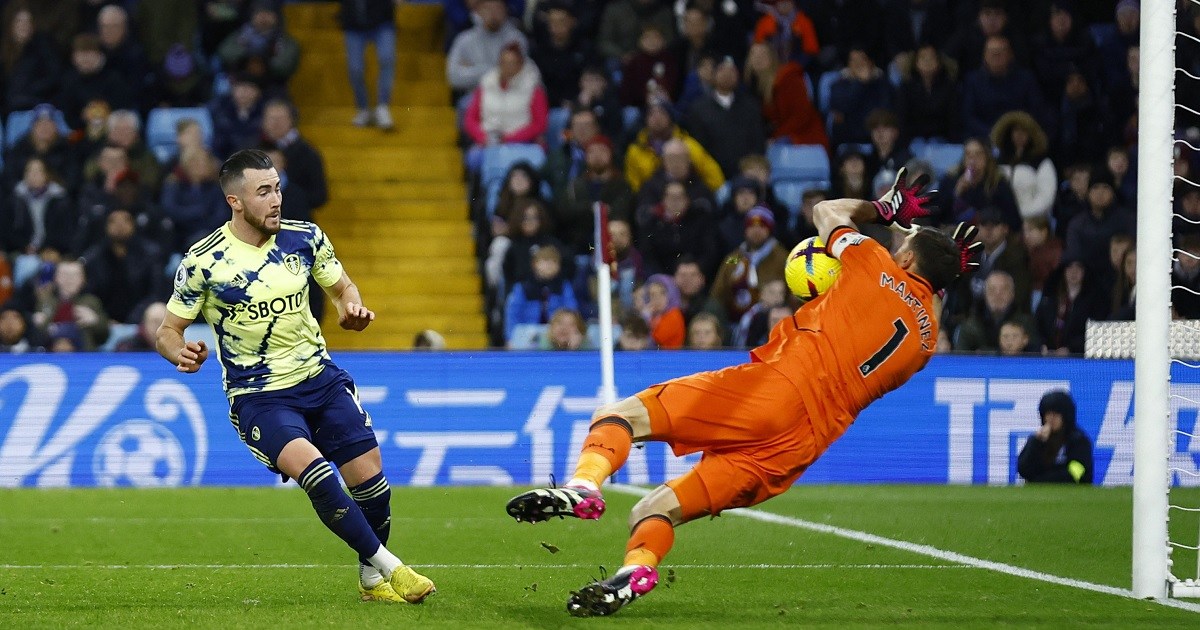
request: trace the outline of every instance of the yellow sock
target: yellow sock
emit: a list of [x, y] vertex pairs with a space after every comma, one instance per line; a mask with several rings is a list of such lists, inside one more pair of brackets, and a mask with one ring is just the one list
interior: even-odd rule
[[652, 552], [644, 548], [637, 548], [628, 551], [625, 555], [623, 562], [623, 566], [636, 565], [643, 565], [655, 567], [659, 564], [660, 559]]
[[608, 458], [592, 451], [585, 451], [580, 455], [574, 475], [574, 479], [582, 479], [592, 483], [598, 488], [610, 477], [613, 471], [612, 465]]
[[674, 529], [669, 518], [664, 515], [655, 515], [642, 520], [634, 527], [627, 545], [623, 564], [627, 566], [637, 564], [657, 567], [662, 558], [669, 552], [673, 545], [674, 539]]

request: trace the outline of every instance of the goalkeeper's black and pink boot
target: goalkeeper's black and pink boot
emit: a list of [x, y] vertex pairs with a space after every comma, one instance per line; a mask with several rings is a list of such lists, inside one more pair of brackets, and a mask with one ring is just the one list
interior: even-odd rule
[[654, 567], [642, 565], [624, 567], [611, 577], [588, 585], [571, 594], [567, 603], [567, 612], [573, 616], [578, 617], [609, 616], [654, 589], [658, 581], [658, 573]]
[[605, 510], [605, 502], [599, 491], [579, 486], [566, 486], [537, 489], [525, 492], [511, 499], [506, 506], [507, 513], [519, 522], [540, 522], [556, 517], [563, 518], [569, 516], [586, 520], [600, 519]]

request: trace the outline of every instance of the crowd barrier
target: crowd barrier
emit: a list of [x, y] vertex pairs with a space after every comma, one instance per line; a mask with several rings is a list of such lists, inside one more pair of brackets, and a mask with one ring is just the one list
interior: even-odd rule
[[[180, 374], [154, 354], [51, 355], [0, 356], [0, 487], [247, 485], [270, 485], [278, 482], [247, 450], [228, 421], [228, 404], [219, 386], [220, 368], [214, 359], [195, 375]], [[464, 484], [529, 485], [567, 479], [597, 399], [600, 382], [597, 353], [459, 352], [451, 353], [341, 353], [333, 358], [353, 375], [382, 447], [386, 472], [393, 485], [423, 486]], [[865, 410], [850, 429], [802, 478], [800, 483], [1016, 484], [1015, 456], [1038, 423], [1037, 403], [1043, 392], [1057, 388], [1068, 388], [1077, 400], [1079, 424], [1095, 441], [1096, 483], [1129, 486], [1133, 473], [1132, 361], [938, 356], [910, 382]], [[742, 362], [746, 352], [676, 352], [617, 353], [616, 384], [621, 397], [665, 379]], [[684, 472], [698, 456], [676, 459], [662, 443], [635, 449], [617, 481], [656, 484]], [[1197, 435], [1200, 372], [1176, 365], [1172, 386], [1171, 427]], [[1171, 464], [1177, 485], [1200, 485], [1200, 442], [1178, 434]]]

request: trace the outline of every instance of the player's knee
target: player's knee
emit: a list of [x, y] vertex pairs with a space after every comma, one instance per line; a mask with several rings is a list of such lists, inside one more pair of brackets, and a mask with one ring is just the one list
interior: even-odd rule
[[649, 415], [645, 407], [637, 397], [630, 397], [619, 401], [602, 405], [593, 413], [590, 426], [594, 428], [599, 422], [618, 422], [628, 429], [635, 440], [644, 438], [650, 434], [650, 424]]
[[628, 523], [631, 530], [639, 523], [647, 518], [656, 517], [663, 517], [669, 520], [674, 527], [682, 524], [679, 502], [671, 488], [666, 486], [660, 486], [636, 503], [631, 511]]
[[[591, 420], [591, 426], [595, 426], [598, 422], [612, 418], [623, 418], [619, 403], [608, 403], [597, 408], [592, 415]], [[627, 419], [625, 424], [628, 424]]]

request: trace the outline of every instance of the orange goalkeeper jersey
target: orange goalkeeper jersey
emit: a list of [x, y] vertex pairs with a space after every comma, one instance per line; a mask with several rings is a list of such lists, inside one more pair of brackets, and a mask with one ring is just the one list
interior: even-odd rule
[[794, 383], [803, 399], [818, 441], [827, 446], [845, 431], [862, 409], [891, 390], [898, 388], [924, 367], [935, 350], [938, 332], [932, 288], [925, 280], [900, 268], [882, 245], [848, 227], [839, 227], [831, 234], [828, 252], [842, 262], [842, 272], [828, 292], [799, 308], [791, 318], [781, 320], [771, 332], [768, 342], [750, 352], [754, 361], [772, 365]]

